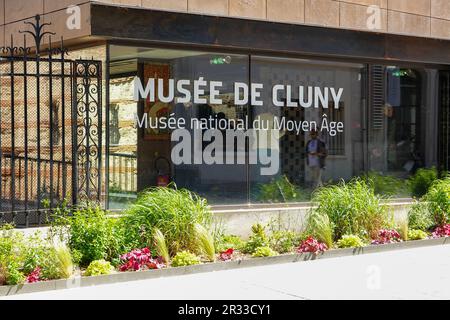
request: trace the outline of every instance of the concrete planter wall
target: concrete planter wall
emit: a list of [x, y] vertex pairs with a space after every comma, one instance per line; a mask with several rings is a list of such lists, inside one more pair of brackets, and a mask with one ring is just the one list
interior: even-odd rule
[[[251, 234], [251, 228], [253, 224], [258, 223], [266, 224], [273, 220], [280, 224], [283, 227], [299, 232], [303, 230], [307, 215], [312, 208], [310, 204], [298, 204], [294, 205], [270, 205], [257, 207], [241, 208], [219, 208], [213, 211], [215, 220], [221, 222], [225, 228], [227, 233], [246, 238]], [[409, 201], [396, 201], [388, 204], [388, 208], [393, 215], [396, 221], [406, 218], [413, 202]]]
[[137, 272], [133, 272], [119, 273], [105, 276], [89, 277], [81, 277], [65, 280], [60, 280], [13, 286], [0, 286], [0, 296], [8, 296], [46, 291], [59, 290], [125, 282], [153, 279], [164, 277], [179, 276], [200, 273], [219, 271], [278, 264], [305, 262], [306, 261], [341, 257], [375, 253], [398, 250], [450, 244], [450, 238], [441, 238], [439, 239], [434, 239], [406, 242], [376, 246], [369, 246], [364, 248], [331, 250], [319, 255], [307, 254], [290, 254], [264, 258], [259, 258], [237, 261], [211, 263], [194, 266]]

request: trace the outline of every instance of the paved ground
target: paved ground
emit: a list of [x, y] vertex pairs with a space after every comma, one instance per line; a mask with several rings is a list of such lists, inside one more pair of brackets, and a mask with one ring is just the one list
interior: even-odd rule
[[270, 266], [169, 278], [142, 281], [86, 288], [79, 288], [53, 292], [16, 296], [20, 299], [185, 299], [342, 299], [450, 299], [450, 246], [441, 246], [351, 257]]

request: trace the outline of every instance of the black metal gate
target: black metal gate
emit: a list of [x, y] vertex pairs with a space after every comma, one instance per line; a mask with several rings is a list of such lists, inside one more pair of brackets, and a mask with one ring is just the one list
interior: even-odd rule
[[[11, 46], [0, 49], [0, 199], [0, 222], [12, 222], [19, 226], [39, 225], [46, 221], [46, 213], [66, 199], [70, 204], [75, 204], [81, 200], [101, 200], [102, 137], [101, 78], [101, 62], [93, 60], [69, 60], [62, 39], [60, 48], [51, 47], [51, 33], [42, 30], [49, 24], [41, 24], [39, 15], [34, 23], [28, 23], [33, 31], [24, 31], [35, 39], [34, 49], [27, 47], [25, 35], [23, 47], [15, 47], [11, 36]], [[42, 49], [43, 36], [48, 36], [49, 41], [46, 50]]]

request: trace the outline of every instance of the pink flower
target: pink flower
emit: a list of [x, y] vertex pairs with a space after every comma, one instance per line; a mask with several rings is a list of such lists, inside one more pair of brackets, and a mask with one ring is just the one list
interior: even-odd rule
[[380, 245], [394, 243], [401, 242], [401, 235], [395, 230], [389, 230], [383, 229], [378, 232], [378, 234], [377, 238], [372, 241], [372, 245]]
[[27, 276], [26, 281], [28, 283], [35, 283], [40, 281], [41, 273], [41, 268], [39, 267], [37, 267]]
[[228, 261], [232, 259], [234, 253], [234, 249], [232, 248], [229, 249], [221, 253], [220, 254], [220, 260], [223, 261]]
[[324, 252], [328, 250], [328, 249], [327, 245], [318, 241], [312, 237], [309, 237], [308, 239], [304, 241], [298, 249], [298, 253], [312, 253], [316, 254], [320, 252]]
[[132, 271], [137, 271], [151, 269], [161, 269], [165, 267], [165, 265], [160, 258], [154, 259], [151, 255], [151, 251], [148, 247], [143, 249], [136, 249], [128, 253], [121, 256], [121, 259], [123, 262], [119, 269], [121, 272]]
[[435, 238], [450, 237], [450, 224], [447, 224], [441, 227], [437, 227], [432, 234], [432, 237]]

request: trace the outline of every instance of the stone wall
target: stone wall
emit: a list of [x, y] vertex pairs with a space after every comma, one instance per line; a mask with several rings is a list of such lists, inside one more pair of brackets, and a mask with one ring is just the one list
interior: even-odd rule
[[[43, 15], [45, 21], [51, 21], [55, 25], [52, 29], [57, 31], [57, 37], [62, 36], [67, 39], [79, 38], [90, 35], [90, 26], [89, 3], [94, 2], [100, 2], [109, 4], [147, 8], [170, 11], [186, 12], [194, 14], [201, 14], [302, 24], [361, 30], [369, 30], [367, 25], [368, 11], [369, 6], [375, 5], [381, 9], [380, 22], [379, 28], [371, 31], [393, 33], [445, 39], [450, 39], [450, 1], [446, 0], [0, 0], [0, 46], [5, 42], [5, 37], [9, 42], [9, 35], [23, 28], [22, 20], [29, 18], [39, 13]], [[69, 30], [64, 26], [68, 16], [65, 9], [72, 4], [80, 5], [81, 15], [81, 25], [79, 29]]]

